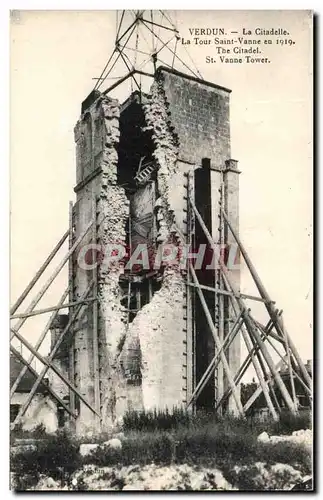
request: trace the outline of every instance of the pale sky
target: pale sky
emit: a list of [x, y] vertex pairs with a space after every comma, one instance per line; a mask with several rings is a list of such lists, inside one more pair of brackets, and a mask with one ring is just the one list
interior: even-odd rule
[[[184, 38], [189, 36], [189, 28], [220, 27], [241, 32], [242, 28], [282, 28], [288, 30], [295, 44], [281, 47], [275, 44], [264, 49], [271, 64], [207, 64], [204, 57], [215, 52], [207, 46], [190, 46], [190, 54], [205, 79], [232, 89], [231, 100], [231, 133], [232, 157], [240, 162], [240, 235], [271, 297], [284, 312], [285, 325], [304, 360], [312, 358], [313, 339], [312, 318], [313, 287], [312, 278], [312, 184], [313, 180], [312, 135], [312, 66], [311, 17], [307, 11], [169, 11]], [[11, 302], [17, 298], [68, 226], [68, 202], [74, 200], [75, 168], [74, 125], [79, 117], [81, 103], [94, 87], [93, 77], [99, 76], [113, 48], [116, 22], [115, 11], [21, 11], [14, 14], [11, 26]], [[55, 305], [64, 291], [66, 272], [54, 285], [50, 292], [37, 308]], [[23, 331], [28, 339], [35, 342], [47, 317], [34, 319]], [[244, 268], [240, 287], [243, 292], [256, 293]], [[265, 320], [259, 308], [253, 307], [259, 318]], [[186, 56], [181, 46], [178, 51], [182, 57]], [[120, 99], [127, 97], [120, 89]], [[43, 352], [49, 351], [46, 343]]]

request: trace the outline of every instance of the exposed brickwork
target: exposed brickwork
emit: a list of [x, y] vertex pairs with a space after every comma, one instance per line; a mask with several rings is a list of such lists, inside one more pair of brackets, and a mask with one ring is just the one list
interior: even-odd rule
[[[192, 358], [192, 346], [187, 350], [187, 342], [192, 342], [192, 324], [187, 335], [186, 274], [173, 264], [164, 266], [160, 289], [154, 294], [150, 302], [143, 307], [129, 326], [126, 312], [121, 303], [122, 294], [119, 282], [124, 271], [119, 264], [113, 266], [102, 263], [98, 270], [100, 385], [103, 426], [109, 426], [128, 409], [180, 406], [187, 398], [187, 377], [191, 379], [189, 393], [192, 389], [192, 373], [188, 374], [188, 367], [192, 370], [193, 360], [187, 360], [188, 353]], [[142, 105], [145, 125], [136, 128], [152, 141], [152, 156], [157, 170], [154, 180], [156, 227], [153, 244], [172, 243], [179, 246], [181, 241], [178, 230], [185, 235], [187, 228], [187, 179], [185, 175], [201, 165], [202, 158], [211, 158], [211, 168], [222, 170], [211, 177], [212, 231], [215, 241], [218, 236], [218, 193], [226, 161], [230, 159], [229, 91], [192, 80], [162, 69]], [[118, 156], [120, 133], [120, 109], [117, 101], [101, 96], [85, 110], [75, 129], [75, 138], [77, 146], [77, 203], [75, 209], [75, 237], [80, 234], [93, 216], [93, 200], [96, 199], [98, 241], [105, 249], [110, 243], [126, 243], [126, 225], [129, 214], [129, 203], [124, 188], [118, 184]], [[94, 404], [93, 339], [92, 306], [88, 306], [77, 325], [74, 345], [75, 359], [75, 384], [90, 403]], [[238, 225], [237, 173], [228, 171], [225, 174], [226, 205], [230, 218]], [[92, 278], [92, 272], [82, 270], [76, 266], [74, 270], [75, 299], [80, 297]], [[80, 433], [96, 425], [95, 416], [81, 403], [77, 429]], [[229, 354], [235, 366], [239, 353], [238, 347]], [[136, 156], [146, 156], [140, 150], [140, 141], [136, 143]], [[90, 233], [83, 243], [92, 240]]]
[[[119, 141], [119, 107], [118, 102], [102, 96], [90, 106], [77, 125], [75, 135], [77, 143], [77, 178], [79, 182], [86, 181], [87, 177], [99, 167], [100, 171], [79, 190], [76, 208], [76, 236], [80, 233], [93, 216], [94, 204], [96, 205], [97, 233], [97, 242], [103, 249], [107, 249], [109, 244], [125, 244], [125, 226], [128, 215], [129, 203], [122, 188], [117, 185], [117, 165], [118, 157], [116, 149]], [[123, 271], [119, 264], [111, 266], [104, 260], [98, 268], [99, 330], [99, 350], [101, 409], [104, 425], [109, 426], [118, 414], [116, 409], [125, 398], [123, 385], [125, 385], [117, 358], [125, 336], [126, 315], [120, 304], [121, 293], [119, 282], [119, 276]], [[79, 323], [75, 336], [75, 384], [90, 403], [94, 405], [93, 338], [93, 327], [92, 310], [89, 306], [87, 315]], [[92, 271], [86, 271], [75, 265], [74, 273], [75, 277], [76, 298], [80, 296], [86, 288], [92, 278]], [[81, 432], [95, 424], [94, 414], [81, 403], [81, 411], [77, 429]], [[84, 240], [84, 244], [92, 239], [91, 231]], [[90, 138], [85, 136], [91, 134]]]
[[[145, 408], [159, 407], [163, 408], [181, 405], [184, 397], [183, 390], [183, 367], [184, 311], [183, 311], [185, 284], [183, 273], [177, 267], [165, 265], [161, 288], [154, 296], [151, 302], [140, 311], [133, 324], [133, 330], [137, 330], [140, 346], [142, 361], [142, 379], [143, 403]], [[158, 242], [180, 244], [180, 240], [177, 233], [177, 226], [173, 202], [178, 181], [174, 182], [177, 172], [178, 144], [177, 137], [173, 130], [169, 117], [169, 112], [164, 90], [162, 83], [155, 81], [152, 86], [150, 95], [144, 109], [147, 126], [152, 132], [152, 137], [155, 147], [153, 155], [157, 163], [157, 191], [160, 197], [155, 201], [159, 211], [158, 222]]]
[[212, 87], [178, 75], [169, 71], [161, 70], [159, 79], [163, 86], [168, 103], [172, 125], [178, 137], [179, 145], [179, 159], [201, 165], [201, 158], [211, 158], [211, 167], [222, 169], [224, 165], [224, 161], [230, 159], [230, 133], [229, 110], [229, 100], [230, 92], [224, 89]]

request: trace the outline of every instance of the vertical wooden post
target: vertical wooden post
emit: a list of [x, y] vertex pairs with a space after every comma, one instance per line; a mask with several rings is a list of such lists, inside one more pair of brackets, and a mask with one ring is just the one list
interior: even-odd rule
[[[93, 294], [94, 300], [92, 308], [93, 322], [93, 362], [94, 384], [94, 406], [98, 414], [101, 414], [100, 389], [100, 376], [99, 355], [98, 332], [98, 275], [97, 260], [98, 256], [96, 251], [92, 248], [92, 263], [93, 269], [92, 273], [93, 281]], [[96, 199], [94, 195], [92, 205], [92, 218], [94, 221], [92, 228], [92, 243], [97, 244], [97, 208]], [[96, 417], [99, 429], [101, 426], [101, 419]]]
[[152, 284], [152, 280], [150, 279], [148, 279], [148, 297], [149, 303], [152, 299], [153, 295]]
[[[279, 418], [270, 397], [269, 391], [264, 378], [262, 374], [261, 367], [261, 363], [260, 354], [258, 350], [254, 356], [253, 351], [253, 347], [255, 347], [252, 335], [249, 337], [243, 326], [242, 326], [241, 330], [243, 338], [249, 354], [257, 375], [260, 385], [262, 389], [270, 412], [274, 420], [278, 420]], [[229, 297], [232, 303], [232, 307], [236, 314], [241, 313], [241, 309], [236, 301], [235, 297]], [[247, 329], [249, 325], [246, 321]]]
[[213, 323], [212, 317], [209, 310], [205, 300], [201, 289], [200, 289], [198, 280], [193, 267], [190, 262], [190, 269], [193, 279], [193, 280], [197, 287], [197, 292], [199, 296], [208, 324], [213, 336], [217, 350], [220, 351], [220, 355], [224, 370], [228, 380], [238, 411], [241, 416], [245, 416], [241, 402], [239, 393], [233, 379], [230, 368], [225, 355], [221, 349], [221, 344], [219, 340], [218, 334]]
[[261, 296], [265, 301], [265, 305], [269, 315], [276, 327], [278, 331], [284, 339], [284, 335], [286, 335], [291, 350], [299, 366], [305, 380], [310, 387], [312, 382], [310, 377], [301, 358], [288, 333], [285, 329], [281, 318], [276, 315], [275, 310], [268, 294], [265, 288], [260, 279], [258, 274], [249, 257], [246, 250], [242, 244], [238, 236], [232, 227], [225, 212], [223, 210], [223, 214], [227, 224], [235, 240], [238, 245], [250, 272]]
[[217, 368], [219, 364], [220, 360], [220, 353], [229, 347], [232, 342], [239, 331], [243, 323], [242, 314], [237, 317], [233, 326], [231, 330], [226, 337], [223, 342], [220, 350], [216, 354], [205, 372], [199, 381], [187, 405], [188, 408], [192, 402], [197, 399], [211, 375], [212, 375], [213, 370]]
[[[128, 286], [127, 305], [127, 330], [129, 326], [130, 314], [131, 294], [131, 277], [129, 274], [128, 279]], [[129, 249], [130, 255], [129, 253], [130, 256], [133, 250], [132, 247], [132, 238], [131, 234], [132, 228], [131, 211], [129, 208], [129, 217], [128, 221], [129, 235]]]
[[295, 406], [298, 407], [298, 402], [295, 389], [294, 379], [292, 367], [292, 363], [289, 346], [288, 337], [286, 334], [286, 330], [284, 328], [283, 330], [284, 334], [285, 346], [287, 357], [288, 366], [292, 393], [293, 398]]
[[[248, 314], [245, 315], [245, 323], [250, 334], [252, 334], [259, 346], [265, 360], [285, 401], [287, 406], [292, 413], [296, 414], [297, 410], [292, 399], [291, 398], [281, 377], [275, 366], [271, 357], [256, 327], [252, 323]], [[207, 228], [192, 199], [191, 198], [191, 203], [198, 220], [206, 235], [210, 245], [216, 252], [216, 246]], [[238, 292], [235, 288], [229, 277], [226, 267], [220, 258], [218, 262], [219, 263], [222, 273], [228, 285], [231, 292], [236, 296], [238, 296]], [[245, 306], [241, 298], [236, 298], [240, 307], [245, 309]], [[228, 225], [229, 224], [226, 217], [225, 218]], [[272, 318], [273, 323], [275, 319], [276, 318]], [[224, 210], [223, 213], [225, 215]]]
[[[39, 338], [34, 346], [37, 351], [42, 344], [52, 324], [59, 312], [59, 309], [58, 309], [52, 313], [49, 320]], [[26, 364], [22, 369], [17, 378], [10, 391], [10, 397], [13, 396], [20, 382], [24, 376], [27, 370]], [[66, 289], [59, 302], [57, 306], [62, 306], [68, 294], [68, 289]], [[32, 353], [27, 362], [29, 366], [34, 361], [34, 356]]]
[[[191, 278], [188, 262], [187, 260], [186, 265], [187, 274], [186, 275], [186, 302], [187, 308], [186, 331], [186, 349], [187, 379], [187, 386], [186, 401], [189, 401], [192, 396], [196, 382], [195, 371], [195, 364], [194, 360], [195, 352], [194, 340], [195, 342], [194, 329], [194, 295], [195, 293], [189, 285]], [[189, 201], [189, 197], [194, 195], [193, 194], [194, 185], [192, 172], [187, 173], [187, 191], [188, 195], [187, 200], [187, 232], [186, 243], [188, 246], [190, 252], [192, 251], [194, 234], [194, 218]]]
[[[71, 329], [71, 344], [69, 350], [69, 373], [70, 379], [73, 385], [75, 384], [75, 349], [74, 328], [74, 324], [71, 324], [70, 331]], [[74, 302], [74, 273], [73, 252], [70, 256], [68, 265], [69, 293], [69, 302]], [[69, 250], [73, 247], [74, 223], [74, 216], [73, 203], [71, 200], [69, 203]], [[75, 411], [75, 396], [74, 392], [70, 388], [69, 393], [69, 399], [70, 409], [73, 414]], [[70, 307], [69, 314], [70, 318], [74, 313], [74, 309]], [[73, 427], [75, 424], [75, 420], [69, 422]]]
[[[225, 312], [224, 303], [225, 297], [221, 294], [217, 294], [218, 308], [218, 314], [219, 336], [221, 343], [224, 339], [224, 320]], [[220, 363], [217, 369], [217, 381], [218, 385], [217, 390], [217, 396], [216, 401], [218, 401], [222, 398], [224, 391], [224, 380], [223, 365]], [[220, 210], [219, 217], [219, 238], [220, 250], [224, 244], [225, 240], [224, 233], [224, 228], [222, 212]], [[224, 190], [223, 173], [221, 176], [222, 180], [220, 188], [220, 207], [224, 204]], [[220, 289], [224, 289], [223, 283], [222, 274], [219, 267], [217, 265], [217, 271], [218, 285]], [[222, 404], [219, 408], [219, 411], [222, 412]]]

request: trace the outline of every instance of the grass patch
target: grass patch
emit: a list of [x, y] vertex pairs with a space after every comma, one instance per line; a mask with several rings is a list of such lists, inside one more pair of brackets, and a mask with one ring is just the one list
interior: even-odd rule
[[16, 486], [16, 490], [21, 491], [36, 485], [41, 475], [51, 476], [54, 480], [59, 480], [63, 486], [69, 475], [81, 466], [81, 458], [79, 454], [79, 444], [66, 431], [50, 436], [47, 435], [45, 440], [38, 443], [36, 450], [25, 451], [17, 454], [11, 454], [11, 470], [15, 473]]
[[10, 433], [10, 441], [12, 445], [18, 439], [43, 439], [48, 438], [49, 435], [47, 433], [45, 428], [41, 423], [32, 430], [27, 431], [22, 428], [22, 424], [18, 424]]
[[125, 414], [123, 421], [123, 429], [126, 431], [142, 431], [153, 432], [157, 430], [162, 430], [167, 431], [178, 428], [180, 426], [187, 426], [190, 424], [192, 417], [190, 413], [184, 409], [173, 408], [170, 412], [166, 407], [166, 411], [157, 410], [134, 412], [136, 411], [130, 411]]
[[194, 415], [183, 410], [177, 410], [172, 412], [145, 412], [127, 414], [124, 423], [124, 431], [126, 439], [122, 440], [122, 450], [116, 450], [102, 446], [84, 458], [79, 455], [79, 444], [84, 443], [102, 443], [112, 437], [107, 433], [77, 439], [65, 431], [49, 436], [40, 429], [32, 433], [15, 433], [20, 437], [39, 439], [37, 450], [11, 455], [11, 469], [16, 475], [16, 489], [20, 491], [28, 489], [36, 485], [41, 475], [49, 476], [63, 485], [69, 483], [72, 473], [85, 464], [92, 464], [100, 467], [155, 464], [166, 465], [173, 463], [185, 463], [200, 467], [218, 467], [229, 481], [234, 465], [251, 465], [256, 462], [262, 462], [269, 465], [277, 463], [288, 464], [305, 474], [311, 474], [312, 463], [310, 451], [300, 444], [288, 442], [267, 443], [257, 442], [257, 436], [264, 431], [272, 434], [290, 434], [295, 430], [309, 428], [311, 423], [310, 415], [305, 413], [295, 417], [283, 413], [280, 422], [259, 422], [253, 419], [244, 419], [227, 416], [223, 418], [213, 414], [198, 413]]
[[125, 432], [130, 431], [139, 431], [152, 432], [164, 430], [165, 431], [172, 431], [182, 428], [202, 428], [211, 425], [226, 425], [231, 429], [237, 429], [241, 428], [246, 431], [260, 434], [261, 432], [265, 431], [272, 435], [283, 434], [289, 434], [297, 430], [311, 428], [311, 412], [307, 410], [303, 410], [296, 416], [287, 411], [282, 411], [278, 423], [269, 418], [264, 421], [260, 421], [255, 418], [250, 418], [244, 419], [230, 415], [222, 417], [215, 413], [202, 411], [194, 413], [188, 411], [184, 409], [173, 408], [172, 412], [167, 410], [163, 411], [157, 410], [126, 413], [123, 423], [123, 429]]
[[290, 434], [295, 431], [303, 429], [312, 429], [312, 419], [311, 412], [307, 410], [300, 411], [298, 415], [293, 415], [290, 411], [283, 410], [280, 415], [280, 418], [278, 422], [271, 422], [271, 428], [272, 434]]
[[103, 467], [109, 466], [138, 464], [145, 465], [151, 463], [169, 465], [174, 457], [174, 440], [170, 434], [162, 431], [152, 433], [146, 433], [134, 432], [129, 434], [123, 443], [122, 450], [116, 450], [104, 447], [96, 450], [89, 456], [84, 458], [84, 463], [93, 464]]

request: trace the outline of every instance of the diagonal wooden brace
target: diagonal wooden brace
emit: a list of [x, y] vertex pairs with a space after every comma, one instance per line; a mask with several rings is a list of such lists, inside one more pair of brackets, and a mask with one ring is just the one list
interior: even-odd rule
[[277, 317], [275, 309], [265, 288], [259, 277], [257, 272], [251, 261], [247, 252], [235, 231], [234, 230], [224, 210], [222, 208], [221, 210], [228, 226], [241, 252], [252, 277], [262, 298], [265, 299], [265, 306], [271, 319], [275, 325], [277, 330], [281, 335], [283, 339], [286, 336], [290, 348], [298, 364], [305, 381], [311, 388], [312, 381], [298, 352], [290, 336], [284, 327], [281, 317]]
[[65, 241], [69, 233], [69, 229], [66, 232], [54, 248], [48, 257], [39, 269], [24, 291], [11, 308], [10, 313], [12, 316], [18, 308], [25, 299], [29, 293], [48, 266], [54, 257]]
[[[245, 317], [245, 322], [249, 332], [255, 339], [259, 346], [265, 360], [285, 401], [285, 402], [291, 413], [296, 414], [297, 410], [279, 373], [276, 369], [273, 361], [256, 327], [254, 326], [249, 318], [249, 312]], [[238, 295], [238, 292], [230, 279], [228, 271], [221, 257], [214, 241], [191, 197], [190, 202], [201, 227], [203, 230], [213, 251], [218, 254], [218, 261], [221, 271], [234, 295]], [[247, 310], [246, 306], [241, 298], [236, 298], [240, 308]], [[275, 313], [275, 317], [270, 316], [274, 324], [275, 323], [276, 313]], [[266, 296], [265, 299], [270, 301], [269, 297]], [[268, 304], [265, 305], [268, 309]]]
[[[39, 351], [38, 350], [42, 344], [50, 328], [58, 313], [58, 311], [55, 311], [51, 316], [49, 320], [39, 338], [34, 347], [37, 351]], [[24, 366], [18, 376], [10, 391], [10, 397], [12, 397], [16, 390], [21, 380], [25, 374], [27, 370], [27, 366]], [[63, 294], [58, 305], [62, 305], [64, 302], [67, 296], [69, 289], [67, 288]], [[34, 359], [34, 355], [32, 353], [28, 360], [28, 365], [30, 365]]]
[[[56, 343], [48, 359], [45, 358], [38, 353], [31, 344], [22, 337], [19, 332], [11, 329], [14, 334], [45, 366], [38, 377], [25, 403], [19, 412], [15, 420], [14, 425], [18, 422], [25, 412], [29, 405], [35, 393], [40, 382], [47, 372], [50, 367], [81, 400], [92, 412], [100, 417], [100, 416], [96, 411], [86, 400], [82, 395], [60, 371], [56, 367], [52, 362], [55, 355], [66, 333], [77, 316], [82, 307], [82, 303], [76, 310], [64, 330], [58, 338]], [[82, 296], [83, 300], [89, 292], [93, 283], [91, 283]]]
[[224, 353], [221, 349], [221, 342], [218, 336], [218, 334], [213, 322], [211, 315], [203, 295], [202, 290], [198, 287], [199, 283], [194, 269], [191, 263], [189, 263], [190, 270], [193, 280], [197, 287], [197, 292], [203, 308], [209, 326], [214, 338], [215, 344], [220, 354], [221, 361], [231, 389], [238, 411], [241, 416], [244, 416], [244, 413], [240, 398], [239, 393], [233, 379], [229, 365], [226, 357]]
[[[30, 304], [25, 312], [27, 314], [33, 311], [37, 304], [41, 299], [56, 277], [62, 269], [74, 251], [81, 242], [89, 230], [92, 225], [94, 221], [92, 219], [80, 235], [75, 242], [72, 247], [64, 257], [58, 266]], [[24, 318], [20, 319], [14, 327], [14, 331], [18, 332], [26, 320], [28, 318], [24, 317]], [[14, 336], [14, 334], [11, 334], [11, 340]]]
[[[65, 403], [56, 393], [51, 387], [44, 383], [43, 379], [41, 383], [44, 386], [48, 392], [57, 403], [63, 407], [66, 412], [70, 414], [73, 418], [77, 418], [77, 415], [73, 413]], [[11, 352], [16, 356], [16, 358], [24, 364], [27, 370], [29, 370], [34, 376], [37, 380], [38, 374], [31, 366], [16, 349], [11, 345], [10, 348]]]
[[237, 318], [231, 330], [225, 338], [220, 350], [216, 354], [213, 358], [209, 365], [207, 369], [201, 378], [194, 391], [190, 399], [187, 404], [187, 409], [191, 405], [193, 401], [197, 399], [203, 389], [209, 380], [220, 359], [220, 351], [226, 350], [231, 344], [239, 330], [243, 322], [241, 319], [242, 315], [241, 313]]

